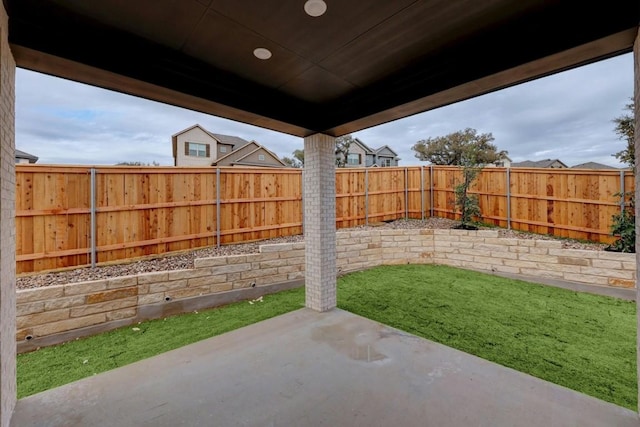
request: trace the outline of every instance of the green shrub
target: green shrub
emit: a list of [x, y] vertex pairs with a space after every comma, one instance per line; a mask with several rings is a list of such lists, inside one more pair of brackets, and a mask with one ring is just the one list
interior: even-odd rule
[[474, 219], [481, 215], [478, 198], [477, 195], [471, 194], [468, 191], [477, 177], [480, 171], [479, 167], [465, 165], [462, 169], [463, 181], [454, 187], [456, 207], [460, 210], [461, 216], [461, 225], [457, 228], [468, 229], [477, 229], [477, 226], [473, 225]]
[[623, 194], [617, 192], [616, 195], [622, 198], [625, 202], [625, 207], [619, 213], [612, 216], [612, 223], [610, 229], [612, 235], [619, 238], [607, 248], [607, 250], [619, 252], [635, 253], [635, 239], [636, 235], [635, 224], [635, 205], [633, 193], [628, 192]]

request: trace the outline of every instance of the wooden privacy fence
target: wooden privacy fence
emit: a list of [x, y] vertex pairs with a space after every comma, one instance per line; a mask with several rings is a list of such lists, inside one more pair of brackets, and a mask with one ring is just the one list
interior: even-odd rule
[[[17, 273], [23, 273], [99, 264], [209, 246], [258, 240], [303, 233], [302, 170], [296, 169], [239, 168], [103, 167], [16, 165], [16, 213]], [[607, 242], [614, 240], [609, 234], [611, 217], [622, 209], [616, 192], [633, 190], [633, 174], [629, 171], [610, 171], [484, 168], [471, 192], [479, 196], [483, 222], [505, 227], [545, 234]], [[461, 177], [457, 167], [415, 167], [397, 168], [336, 169], [336, 226], [342, 228], [404, 218], [446, 217], [456, 219], [454, 189]]]
[[[507, 228], [543, 234], [608, 243], [616, 240], [610, 235], [611, 217], [626, 206], [616, 194], [634, 191], [634, 176], [631, 170], [599, 170], [520, 168], [484, 168], [472, 189], [471, 193], [478, 195], [483, 222]], [[454, 188], [461, 178], [460, 170], [455, 167], [433, 167], [431, 171], [433, 200], [431, 216], [456, 218]]]
[[134, 258], [214, 245], [269, 238], [285, 235], [300, 234], [302, 230], [301, 213], [302, 209], [301, 170], [283, 169], [242, 169], [135, 167], [53, 167], [16, 166], [17, 198], [16, 213], [17, 273], [31, 272]]

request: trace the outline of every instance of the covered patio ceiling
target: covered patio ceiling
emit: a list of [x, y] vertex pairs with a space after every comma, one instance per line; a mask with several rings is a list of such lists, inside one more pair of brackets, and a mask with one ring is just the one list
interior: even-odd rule
[[[324, 15], [314, 18], [304, 13], [304, 0], [94, 0], [4, 0], [9, 16], [9, 41], [18, 66], [303, 137], [320, 132], [336, 137], [570, 68], [631, 51], [640, 19], [640, 8], [635, 0], [576, 2], [556, 0], [326, 0], [328, 8]], [[252, 52], [259, 47], [269, 49], [273, 56], [267, 60], [257, 59]]]

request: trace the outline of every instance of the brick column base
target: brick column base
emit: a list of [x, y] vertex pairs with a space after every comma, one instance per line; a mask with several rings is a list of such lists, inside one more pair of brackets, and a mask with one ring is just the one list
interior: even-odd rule
[[335, 211], [336, 207], [335, 196], [335, 139], [327, 135], [315, 134], [304, 139], [304, 223], [306, 270], [305, 276], [306, 306], [314, 310], [322, 312], [330, 310], [336, 306], [336, 230]]

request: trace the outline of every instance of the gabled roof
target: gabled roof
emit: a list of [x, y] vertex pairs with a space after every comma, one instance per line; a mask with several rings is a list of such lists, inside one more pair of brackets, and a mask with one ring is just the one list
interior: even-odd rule
[[[265, 152], [271, 156], [281, 164], [284, 166], [287, 166], [277, 155], [269, 150], [263, 146], [259, 144], [258, 143], [258, 148], [235, 160], [233, 163], [242, 163], [243, 160], [248, 157], [255, 153], [260, 151], [264, 151]], [[254, 142], [256, 141], [251, 141]]]
[[29, 163], [36, 163], [39, 158], [39, 157], [36, 156], [17, 149], [15, 149], [15, 158], [25, 159], [29, 160]]
[[397, 152], [396, 152], [387, 145], [385, 145], [375, 150], [376, 155], [377, 154], [379, 154], [385, 149], [386, 149], [392, 153], [393, 153], [394, 157], [397, 157]]
[[362, 141], [358, 138], [354, 138], [353, 144], [354, 142], [355, 144], [360, 145], [363, 150], [364, 150], [366, 154], [378, 155], [382, 150], [387, 149], [393, 153], [394, 157], [397, 157], [397, 153], [387, 145], [385, 145], [376, 149], [373, 149], [367, 145]]
[[619, 169], [612, 166], [607, 165], [595, 162], [586, 162], [584, 163], [578, 164], [571, 167], [571, 168], [582, 169]]
[[240, 137], [234, 136], [224, 135], [215, 133], [207, 132], [211, 135], [217, 139], [220, 143], [225, 144], [229, 144], [233, 146], [233, 150], [235, 150], [249, 143], [250, 142]]
[[[239, 150], [233, 150], [225, 155], [220, 157], [216, 159], [212, 162], [212, 165], [216, 165], [219, 162], [224, 159], [228, 159], [239, 155]], [[256, 141], [251, 141], [244, 145], [244, 146], [239, 148], [244, 148], [248, 145], [255, 145], [256, 149], [260, 147], [260, 143], [259, 145]], [[244, 155], [241, 156], [244, 157]]]
[[545, 168], [549, 168], [552, 164], [556, 162], [560, 163], [563, 167], [567, 168], [568, 166], [563, 162], [558, 159], [546, 159], [542, 160], [536, 161], [525, 160], [527, 161], [512, 163], [511, 166], [514, 167], [528, 167]]
[[373, 154], [376, 152], [373, 150], [367, 145], [359, 139], [358, 138], [354, 138], [353, 142], [361, 146], [361, 147], [365, 152], [367, 154]]
[[[277, 155], [262, 145], [253, 140], [244, 145], [254, 144], [256, 148], [252, 150], [245, 154], [243, 154], [239, 157], [233, 160], [232, 159], [232, 163], [239, 163], [245, 158], [258, 151], [263, 150], [275, 159], [284, 166], [287, 166]], [[239, 154], [238, 150], [234, 150], [224, 156], [218, 158], [212, 162], [212, 166], [218, 164], [221, 160], [226, 159], [230, 159]]]
[[520, 162], [514, 162], [510, 165], [513, 167], [536, 167], [537, 163], [538, 162], [527, 160]]
[[207, 133], [209, 133], [207, 130], [200, 125], [199, 124], [195, 124], [178, 132], [172, 135], [172, 139], [176, 138], [178, 136], [191, 130], [195, 128], [199, 128], [203, 131]]
[[198, 128], [204, 132], [216, 141], [223, 144], [228, 144], [232, 145], [232, 151], [237, 149], [249, 143], [250, 142], [242, 138], [234, 136], [212, 133], [197, 123], [191, 126], [176, 133], [172, 135], [172, 141], [173, 157], [176, 158], [177, 152], [177, 137], [195, 128]]
[[215, 137], [208, 132], [205, 128], [198, 124], [195, 124], [191, 126], [176, 133], [172, 135], [172, 152], [174, 160], [177, 156], [177, 138], [178, 136], [191, 130], [197, 128], [201, 129], [204, 132], [208, 134], [213, 138], [215, 139]]

